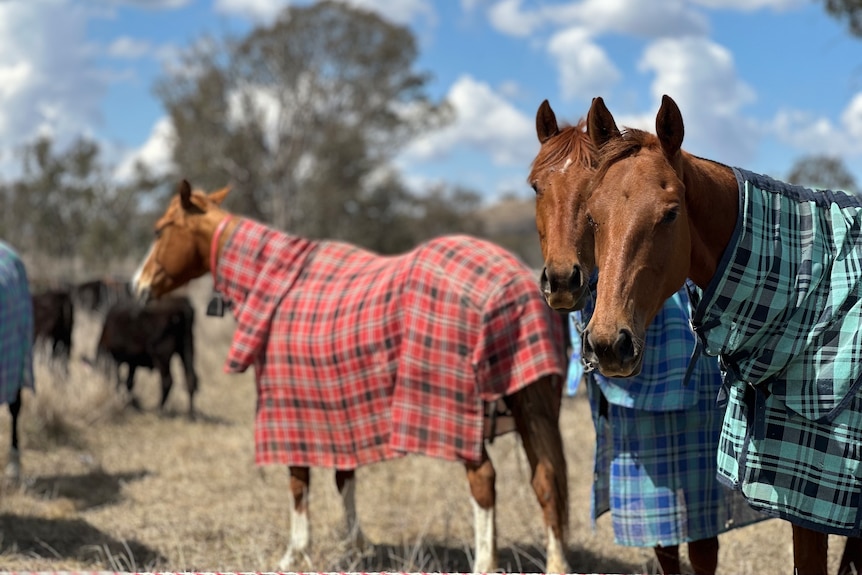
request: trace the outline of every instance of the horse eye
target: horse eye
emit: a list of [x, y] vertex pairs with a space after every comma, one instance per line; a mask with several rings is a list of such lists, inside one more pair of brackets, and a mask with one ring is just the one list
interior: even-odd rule
[[588, 223], [590, 227], [594, 230], [598, 227], [596, 223], [590, 214], [587, 214], [586, 218]]
[[531, 186], [534, 192], [534, 193], [538, 195], [539, 193], [538, 185], [534, 182], [530, 184], [532, 185]]
[[679, 213], [677, 208], [673, 208], [675, 209], [668, 210], [664, 215], [662, 219], [662, 224], [668, 224], [674, 222], [677, 218]]
[[162, 235], [163, 231], [163, 228], [158, 228], [160, 229], [156, 229], [154, 233], [155, 239], [160, 239]]

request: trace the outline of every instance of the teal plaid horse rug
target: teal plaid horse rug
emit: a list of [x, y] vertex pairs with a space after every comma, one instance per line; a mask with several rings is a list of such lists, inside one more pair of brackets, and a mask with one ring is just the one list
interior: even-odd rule
[[713, 280], [703, 293], [691, 321], [707, 354], [720, 356], [725, 379], [722, 398], [728, 400], [718, 453], [718, 477], [741, 492], [755, 509], [825, 533], [862, 535], [862, 393], [862, 331], [862, 202], [849, 193], [806, 189], [740, 169], [734, 169], [739, 184], [740, 218]]
[[0, 404], [8, 404], [16, 399], [21, 388], [34, 388], [32, 349], [33, 345], [33, 316], [31, 295], [25, 267], [18, 255], [10, 246], [0, 240]]

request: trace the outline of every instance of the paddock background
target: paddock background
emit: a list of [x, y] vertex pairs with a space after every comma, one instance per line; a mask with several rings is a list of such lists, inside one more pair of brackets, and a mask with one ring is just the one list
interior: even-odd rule
[[[186, 420], [187, 397], [179, 364], [174, 366], [175, 385], [164, 416], [155, 411], [159, 394], [158, 377], [143, 370], [137, 377], [136, 392], [144, 407], [142, 414], [124, 408], [112, 385], [78, 360], [93, 353], [100, 326], [95, 316], [76, 311], [71, 372], [65, 380], [40, 359], [37, 363], [37, 394], [26, 394], [22, 423], [23, 484], [0, 486], [0, 571], [128, 571], [265, 572], [274, 569], [286, 546], [289, 482], [284, 467], [256, 468], [253, 463], [254, 384], [252, 374], [228, 375], [222, 371], [234, 324], [232, 318], [208, 318], [204, 311], [211, 283], [203, 279], [188, 290], [196, 306], [196, 363], [199, 373], [198, 422]], [[310, 506], [313, 542], [309, 571], [468, 572], [473, 535], [468, 488], [461, 465], [413, 456], [358, 469], [357, 510], [366, 535], [377, 544], [373, 552], [362, 558], [337, 544], [343, 532], [343, 517], [331, 470], [313, 469]], [[590, 527], [589, 510], [593, 433], [584, 396], [565, 399], [561, 421], [568, 460], [571, 502], [568, 558], [573, 571], [584, 573], [657, 573], [652, 550], [615, 546], [607, 516], [600, 519], [595, 531]], [[543, 530], [539, 509], [530, 486], [528, 465], [515, 435], [498, 438], [488, 449], [497, 469], [499, 547], [502, 568], [514, 572], [536, 572], [543, 566]], [[719, 574], [784, 574], [792, 572], [791, 532], [788, 525], [774, 519], [721, 536]], [[9, 418], [7, 409], [0, 410], [0, 464], [5, 465]], [[830, 571], [835, 572], [844, 540], [830, 537]]]

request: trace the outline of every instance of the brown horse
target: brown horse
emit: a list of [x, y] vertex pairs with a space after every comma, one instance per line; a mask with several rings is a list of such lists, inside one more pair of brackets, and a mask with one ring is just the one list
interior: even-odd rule
[[[532, 469], [532, 485], [543, 513], [547, 537], [547, 572], [568, 572], [564, 543], [568, 517], [567, 471], [558, 421], [565, 361], [559, 323], [535, 289], [535, 277], [508, 254], [486, 242], [459, 235], [430, 241], [405, 255], [385, 258], [346, 244], [305, 240], [232, 215], [221, 207], [228, 189], [206, 194], [193, 189], [184, 181], [156, 226], [156, 239], [133, 280], [134, 293], [141, 299], [157, 298], [211, 271], [239, 323], [228, 360], [233, 372], [254, 363], [258, 385], [257, 462], [287, 464], [291, 476], [290, 539], [278, 568], [294, 571], [311, 546], [308, 513], [309, 466], [334, 467], [337, 487], [343, 498], [349, 536], [357, 545], [364, 541], [354, 508], [355, 466], [412, 452], [463, 461], [473, 499], [475, 534], [474, 571], [494, 571], [497, 566], [495, 531], [495, 471], [483, 444], [485, 406], [504, 404], [510, 411]], [[501, 389], [527, 376], [516, 390], [496, 397], [476, 394], [496, 372]], [[315, 445], [343, 435], [341, 453], [317, 453]], [[485, 352], [504, 340], [519, 340], [518, 348], [532, 348], [527, 355], [513, 349], [498, 348], [489, 362]], [[370, 352], [373, 356], [372, 371], [357, 378], [351, 371]], [[447, 364], [437, 362], [429, 346], [441, 341], [445, 343]], [[424, 313], [421, 307], [430, 305], [436, 309], [458, 308], [460, 317]], [[467, 283], [459, 277], [452, 261], [468, 262], [472, 275]], [[469, 413], [433, 410], [469, 401]], [[262, 268], [253, 268], [260, 254], [272, 251], [275, 256]], [[348, 340], [339, 340], [327, 318], [336, 318]], [[386, 338], [377, 344], [364, 338], [383, 332]], [[295, 408], [318, 409], [312, 419]], [[439, 389], [441, 376], [456, 389]], [[427, 259], [435, 252], [446, 256], [445, 262]], [[399, 281], [396, 287], [378, 295], [379, 288]], [[374, 317], [355, 315], [375, 310], [386, 310]], [[381, 430], [368, 438], [364, 426]], [[300, 298], [306, 298], [304, 308], [291, 307]], [[543, 355], [551, 362], [540, 369], [538, 362]], [[412, 374], [415, 379], [406, 388], [403, 379]], [[516, 299], [506, 294], [519, 286]], [[322, 282], [310, 284], [322, 270]], [[474, 375], [463, 379], [465, 369]]]
[[599, 152], [599, 166], [580, 208], [592, 231], [595, 261], [600, 269], [595, 310], [584, 335], [584, 357], [606, 375], [624, 377], [640, 372], [645, 330], [666, 298], [692, 279], [691, 294], [697, 306], [691, 321], [707, 354], [720, 356], [727, 375], [725, 386], [728, 403], [718, 456], [720, 478], [743, 493], [754, 508], [790, 521], [793, 527], [794, 560], [797, 573], [826, 574], [827, 533], [849, 535], [839, 571], [848, 574], [862, 564], [859, 509], [862, 484], [858, 474], [862, 403], [858, 389], [858, 317], [862, 284], [855, 255], [862, 251], [858, 232], [859, 200], [845, 193], [808, 190], [692, 155], [681, 149], [684, 132], [682, 114], [672, 98], [664, 96], [656, 118], [656, 134], [618, 127], [601, 98], [595, 98], [588, 115], [588, 131]]
[[[548, 304], [561, 311], [580, 310], [590, 296], [586, 282], [595, 269], [592, 232], [583, 212], [584, 204], [583, 199], [588, 192], [590, 181], [595, 172], [598, 153], [587, 132], [586, 119], [581, 119], [577, 124], [560, 126], [549, 103], [546, 99], [541, 104], [536, 115], [536, 130], [541, 147], [532, 164], [528, 180], [536, 195], [536, 224], [545, 265], [542, 277], [542, 288]], [[717, 566], [719, 545], [718, 536], [688, 542], [688, 556], [696, 574], [713, 574]], [[664, 574], [680, 573], [679, 545], [655, 546], [654, 551]], [[656, 362], [667, 358], [656, 355]], [[657, 321], [661, 330], [666, 324]]]
[[582, 224], [582, 214], [576, 212], [583, 205], [572, 198], [585, 193], [596, 164], [597, 153], [586, 131], [586, 121], [582, 120], [573, 126], [558, 127], [557, 118], [546, 99], [538, 109], [536, 119], [537, 134], [541, 147], [532, 165], [528, 180], [536, 195], [536, 225], [544, 261], [540, 282], [542, 292], [549, 306], [559, 311], [566, 312], [582, 309], [589, 295], [588, 278], [595, 267], [591, 237], [588, 228]]

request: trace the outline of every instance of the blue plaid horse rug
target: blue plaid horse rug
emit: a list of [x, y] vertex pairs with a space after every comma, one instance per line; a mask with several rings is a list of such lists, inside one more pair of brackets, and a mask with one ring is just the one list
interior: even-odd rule
[[734, 168], [739, 187], [740, 210], [736, 228], [710, 285], [698, 297], [695, 289], [691, 293], [697, 304], [692, 323], [706, 352], [720, 357], [724, 374], [722, 399], [728, 401], [718, 452], [719, 478], [742, 493], [755, 509], [821, 532], [859, 536], [862, 532], [862, 352], [862, 203], [858, 197], [843, 192], [815, 191]]

